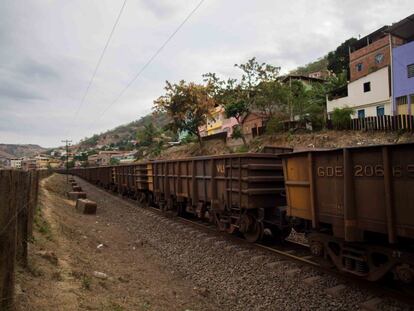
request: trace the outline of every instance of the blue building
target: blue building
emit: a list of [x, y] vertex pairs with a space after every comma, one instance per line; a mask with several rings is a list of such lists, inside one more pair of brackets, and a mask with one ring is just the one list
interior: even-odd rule
[[393, 48], [392, 53], [392, 82], [393, 104], [393, 110], [394, 114], [405, 114], [412, 115], [414, 112], [411, 106], [414, 104], [414, 14], [391, 26], [389, 32], [401, 38], [405, 41], [405, 44]]

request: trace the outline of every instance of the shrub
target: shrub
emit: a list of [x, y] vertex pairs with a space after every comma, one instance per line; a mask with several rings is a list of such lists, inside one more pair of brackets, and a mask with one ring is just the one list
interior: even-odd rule
[[231, 137], [231, 138], [236, 139], [241, 139], [243, 136], [242, 129], [240, 125], [237, 125], [233, 126], [233, 131]]
[[283, 131], [283, 128], [284, 130], [283, 124], [280, 119], [276, 117], [273, 117], [269, 119], [266, 124], [266, 133], [269, 134], [275, 134]]
[[332, 114], [332, 123], [334, 128], [340, 130], [347, 129], [349, 125], [351, 120], [351, 116], [354, 112], [354, 109], [349, 107], [345, 107], [343, 108], [335, 108]]

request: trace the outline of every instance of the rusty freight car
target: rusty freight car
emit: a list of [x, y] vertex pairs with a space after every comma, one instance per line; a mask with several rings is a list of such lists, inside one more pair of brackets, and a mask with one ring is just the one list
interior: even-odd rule
[[159, 161], [150, 162], [149, 190], [153, 195], [154, 203], [164, 210], [173, 210], [179, 214], [185, 212], [194, 214], [201, 218], [206, 218], [216, 223], [221, 230], [231, 232], [237, 230], [243, 233], [248, 241], [255, 241], [261, 238], [266, 228], [279, 236], [287, 234], [289, 230], [285, 217], [285, 194], [282, 163], [276, 155], [266, 154], [232, 154], [228, 155], [196, 157], [184, 159]]
[[377, 280], [392, 272], [395, 277], [406, 282], [412, 282], [414, 278], [414, 144], [395, 144], [317, 151], [306, 151], [282, 155], [283, 159], [288, 208], [286, 213], [294, 219], [296, 230], [308, 230], [311, 250], [314, 255], [324, 256], [332, 261], [339, 270], [346, 271], [370, 280]]

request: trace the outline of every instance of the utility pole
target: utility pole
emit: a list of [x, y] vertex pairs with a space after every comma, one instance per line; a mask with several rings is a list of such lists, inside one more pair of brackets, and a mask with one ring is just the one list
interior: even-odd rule
[[71, 144], [72, 140], [65, 139], [67, 140], [62, 140], [61, 142], [65, 143], [66, 149], [66, 177], [67, 183], [68, 185], [69, 175], [68, 160], [69, 154], [69, 150], [70, 142]]

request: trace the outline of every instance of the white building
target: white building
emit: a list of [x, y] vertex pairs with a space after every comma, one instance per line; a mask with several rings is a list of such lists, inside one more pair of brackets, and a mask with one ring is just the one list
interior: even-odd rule
[[10, 160], [10, 167], [13, 169], [21, 169], [22, 165], [22, 160], [24, 159], [20, 158], [13, 158], [11, 159]]
[[329, 116], [335, 108], [342, 108], [346, 106], [356, 109], [353, 118], [360, 117], [367, 117], [381, 115], [392, 115], [391, 102], [391, 85], [389, 67], [387, 66], [363, 77], [348, 84], [345, 94], [327, 100], [327, 111]]

